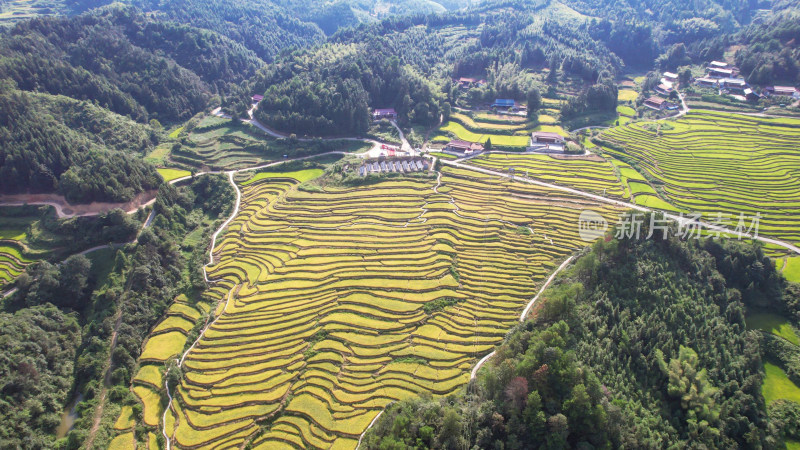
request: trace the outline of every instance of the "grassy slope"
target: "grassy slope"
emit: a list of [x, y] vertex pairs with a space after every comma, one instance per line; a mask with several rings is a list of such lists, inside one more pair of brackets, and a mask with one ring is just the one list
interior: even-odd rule
[[768, 362], [764, 364], [765, 377], [762, 386], [762, 392], [767, 404], [779, 399], [785, 399], [800, 403], [800, 389], [792, 382], [781, 368]]
[[800, 346], [800, 340], [786, 319], [778, 315], [769, 313], [758, 313], [747, 316], [747, 327], [754, 329], [759, 329], [766, 332], [771, 333], [784, 339], [795, 345]]

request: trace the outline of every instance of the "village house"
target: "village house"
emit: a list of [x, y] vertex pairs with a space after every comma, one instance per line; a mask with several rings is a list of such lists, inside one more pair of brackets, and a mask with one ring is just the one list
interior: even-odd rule
[[719, 80], [719, 84], [720, 88], [724, 89], [733, 90], [742, 90], [747, 89], [748, 85], [744, 79], [738, 78], [724, 78]]
[[478, 81], [474, 78], [462, 77], [457, 80], [457, 82], [460, 88], [464, 89], [468, 89], [472, 87], [472, 85], [476, 83]]
[[733, 69], [724, 69], [712, 67], [708, 67], [707, 76], [713, 78], [731, 78], [733, 75]]
[[397, 114], [394, 108], [379, 108], [374, 110], [372, 115], [374, 121], [381, 120], [381, 119], [396, 120], [397, 118]]
[[492, 108], [502, 109], [509, 110], [516, 110], [516, 104], [515, 100], [511, 99], [496, 99], [494, 103], [492, 104]]
[[484, 147], [481, 143], [471, 142], [460, 140], [452, 140], [444, 147], [444, 151], [460, 155], [471, 155], [483, 151]]
[[481, 87], [486, 84], [486, 80], [467, 77], [462, 77], [453, 81], [455, 81], [461, 89], [468, 89], [474, 87]]
[[530, 151], [552, 153], [564, 153], [566, 148], [566, 138], [557, 133], [551, 132], [533, 132], [527, 150]]
[[723, 69], [727, 69], [729, 67], [728, 63], [719, 61], [711, 61], [708, 65], [709, 68]]
[[667, 96], [674, 91], [674, 90], [671, 84], [662, 83], [653, 89], [660, 94]]
[[748, 87], [743, 90], [743, 95], [746, 101], [752, 101], [750, 102], [756, 101], [761, 97], [760, 95], [755, 93], [752, 89]]
[[706, 77], [703, 77], [695, 79], [695, 84], [699, 86], [710, 87], [717, 87], [718, 83], [717, 79]]
[[565, 138], [559, 134], [554, 132], [533, 132], [531, 135], [531, 144], [565, 144]]
[[665, 81], [673, 84], [678, 82], [678, 75], [674, 73], [670, 72], [664, 72], [663, 74], [662, 83]]
[[764, 88], [766, 93], [771, 96], [780, 96], [791, 97], [796, 99], [800, 99], [800, 92], [797, 88], [790, 86], [772, 86]]
[[257, 94], [252, 96], [252, 101], [255, 105], [256, 104], [263, 100], [265, 96]]
[[656, 96], [648, 98], [644, 103], [644, 106], [656, 110], [662, 110], [666, 108], [667, 104], [666, 100]]

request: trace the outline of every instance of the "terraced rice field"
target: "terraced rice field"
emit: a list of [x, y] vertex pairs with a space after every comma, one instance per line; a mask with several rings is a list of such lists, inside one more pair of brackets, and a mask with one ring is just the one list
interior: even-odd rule
[[168, 182], [180, 178], [191, 175], [191, 172], [187, 171], [188, 170], [165, 168], [158, 168], [157, 171], [161, 175], [165, 182]]
[[[492, 145], [506, 147], [528, 147], [530, 139], [530, 133], [534, 131], [542, 131], [555, 132], [567, 136], [566, 132], [561, 126], [546, 123], [533, 127], [533, 124], [518, 116], [502, 116], [483, 114], [478, 114], [473, 118], [465, 114], [455, 113], [451, 115], [451, 120], [445, 123], [439, 130], [439, 134], [431, 140], [438, 143], [446, 142], [453, 138], [461, 139], [467, 141], [484, 143], [491, 138]], [[510, 118], [518, 118], [523, 120], [514, 120]]]
[[[198, 323], [204, 323], [204, 318], [210, 313], [211, 303], [204, 301], [200, 301], [194, 304], [190, 304], [184, 295], [180, 295], [173, 302], [162, 321], [155, 326], [145, 344], [139, 359], [140, 368], [132, 380], [133, 386], [132, 390], [143, 406], [143, 421], [145, 425], [152, 427], [159, 426], [163, 412], [159, 391], [164, 388], [163, 368], [166, 361], [179, 355], [186, 346], [189, 333]], [[134, 426], [129, 412], [124, 407], [114, 427], [118, 429], [128, 429]]]
[[21, 248], [14, 240], [8, 240], [0, 245], [0, 290], [7, 284], [11, 282], [24, 271], [26, 266], [32, 262], [22, 255]]
[[483, 131], [472, 131], [466, 128], [461, 124], [455, 121], [451, 121], [444, 124], [439, 130], [449, 134], [455, 138], [471, 142], [479, 142], [484, 143], [491, 138], [492, 145], [496, 145], [512, 147], [524, 147], [528, 145], [530, 140], [527, 134], [515, 135], [508, 135], [484, 133]]
[[[222, 126], [211, 122], [208, 126], [218, 126], [217, 128], [205, 129], [195, 129], [189, 135], [189, 146], [171, 156], [182, 162], [199, 166], [204, 165], [232, 169], [256, 165], [266, 161], [253, 146], [270, 139], [255, 128], [242, 126], [238, 127]], [[226, 120], [213, 117], [206, 119]]]
[[25, 267], [32, 262], [29, 256], [24, 255], [24, 246], [27, 241], [27, 229], [30, 224], [36, 221], [36, 217], [4, 217], [0, 226], [0, 289], [2, 289], [11, 282], [25, 270]]
[[470, 159], [469, 163], [478, 166], [496, 170], [502, 172], [506, 172], [513, 167], [516, 174], [597, 193], [611, 197], [627, 199], [630, 195], [610, 162], [596, 155], [585, 157], [558, 158], [547, 154], [537, 154], [493, 153], [483, 155]]
[[702, 213], [706, 220], [716, 219], [719, 214], [736, 225], [740, 212], [746, 215], [746, 226], [750, 226], [751, 216], [761, 213], [759, 233], [794, 243], [800, 242], [800, 120], [760, 118], [733, 114], [697, 111], [669, 123], [674, 129], [662, 128], [660, 132], [650, 131], [647, 124], [633, 123], [602, 132], [602, 138], [615, 144], [625, 150], [605, 149], [610, 154], [633, 162], [663, 184], [663, 192], [669, 202], [680, 209]]
[[167, 158], [170, 154], [171, 148], [169, 144], [164, 143], [159, 145], [146, 155], [144, 159], [148, 162], [155, 165], [159, 166], [163, 166], [166, 162]]
[[[238, 447], [247, 442], [257, 449], [310, 448], [355, 448], [359, 436], [388, 403], [425, 392], [445, 396], [467, 383], [472, 365], [502, 340], [542, 281], [568, 253], [586, 244], [576, 235], [579, 209], [590, 206], [608, 217], [616, 217], [618, 211], [586, 204], [584, 198], [461, 169], [443, 168], [441, 181], [396, 179], [364, 187], [308, 192], [297, 189], [298, 180], [266, 177], [242, 187], [242, 209], [218, 240], [207, 276], [216, 282], [208, 294], [220, 300], [216, 318], [184, 361], [183, 377], [166, 420], [166, 429], [178, 448]], [[444, 298], [456, 303], [436, 311], [429, 302]], [[154, 373], [139, 373], [138, 379], [159, 378]]]

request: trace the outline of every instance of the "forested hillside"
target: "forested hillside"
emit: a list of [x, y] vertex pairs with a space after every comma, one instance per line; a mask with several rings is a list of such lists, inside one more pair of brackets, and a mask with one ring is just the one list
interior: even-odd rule
[[389, 409], [367, 436], [367, 448], [396, 448], [397, 443], [445, 448], [451, 445], [487, 448], [520, 448], [532, 445], [547, 448], [594, 446], [599, 447], [653, 448], [696, 445], [718, 448], [758, 446], [772, 447], [780, 438], [766, 419], [766, 407], [761, 392], [760, 332], [745, 330], [745, 312], [750, 308], [768, 309], [789, 315], [797, 313], [797, 290], [786, 290], [786, 284], [759, 248], [747, 243], [650, 239], [597, 241], [546, 293], [534, 317], [515, 329], [464, 394], [442, 401], [425, 398], [404, 402]]
[[0, 115], [0, 175], [0, 193], [59, 192], [71, 202], [111, 201], [122, 202], [131, 200], [135, 195], [157, 187], [161, 181], [152, 166], [141, 159], [161, 138], [161, 124], [180, 123], [206, 108], [213, 95], [222, 94], [252, 75], [264, 64], [252, 51], [214, 32], [150, 18], [131, 7], [113, 6], [71, 18], [41, 18], [18, 24], [0, 38], [0, 101], [3, 105]]
[[115, 6], [77, 17], [36, 19], [18, 24], [0, 42], [0, 77], [13, 80], [20, 89], [41, 91], [96, 102], [100, 106], [143, 123], [154, 118], [165, 123], [172, 123], [187, 119], [205, 106], [210, 97], [217, 89], [246, 78], [259, 67], [260, 62], [252, 53], [224, 38], [204, 31], [148, 19], [135, 9]]
[[154, 168], [141, 159], [142, 154], [155, 143], [157, 137], [151, 128], [110, 112], [86, 101], [80, 101], [65, 97], [31, 93], [12, 89], [6, 81], [0, 90], [0, 193], [35, 192], [61, 192], [70, 202], [112, 201], [127, 202], [137, 194], [157, 187], [161, 181]]
[[741, 31], [738, 36], [738, 40], [745, 46], [735, 54], [735, 61], [749, 82], [757, 84], [783, 84], [792, 85], [800, 83], [800, 48], [797, 44], [800, 40], [800, 11], [787, 11], [768, 19], [762, 23], [754, 24]]
[[[201, 269], [206, 257], [205, 246], [211, 233], [232, 208], [234, 192], [223, 177], [205, 176], [180, 189], [167, 185], [160, 190], [154, 209], [156, 216], [151, 227], [143, 230], [136, 241], [118, 250], [108, 249], [89, 256], [75, 255], [59, 265], [42, 262], [33, 265], [17, 284], [19, 292], [4, 300], [0, 314], [0, 342], [6, 350], [0, 364], [0, 445], [5, 447], [77, 449], [86, 443], [99, 410], [99, 430], [92, 436], [97, 448], [107, 448], [112, 427], [121, 407], [135, 405], [136, 401], [128, 388], [143, 341], [152, 327], [162, 316], [173, 299], [180, 294], [196, 303], [205, 286]], [[54, 434], [69, 392], [84, 398], [78, 409], [81, 418], [67, 437], [57, 443]], [[107, 231], [122, 231], [110, 226], [101, 230], [89, 223], [92, 217], [65, 221], [81, 227], [79, 233], [98, 237]], [[198, 235], [198, 240], [183, 240], [189, 234]], [[134, 223], [133, 232], [138, 232], [142, 223]], [[118, 220], [120, 215], [111, 214], [110, 221]], [[123, 212], [122, 221], [131, 220]]]
[[[250, 0], [242, 2], [225, 2], [217, 0], [191, 0], [177, 1], [149, 0], [128, 0], [123, 3], [134, 6], [146, 12], [154, 12], [176, 22], [214, 31], [243, 45], [265, 60], [270, 61], [284, 48], [303, 47], [322, 42], [326, 35], [331, 35], [341, 28], [353, 26], [363, 23], [370, 23], [397, 15], [440, 13], [465, 7], [471, 4], [472, 0], [406, 0], [398, 1], [370, 0], [340, 0], [329, 2], [320, 2], [312, 0], [293, 1], [279, 0]], [[76, 13], [112, 3], [108, 0], [65, 0], [65, 10]]]
[[0, 312], [0, 344], [3, 350], [0, 360], [0, 445], [6, 448], [48, 448], [53, 444], [50, 435], [60, 421], [60, 412], [72, 385], [74, 361], [81, 342], [80, 326], [73, 315], [67, 314], [52, 305], [43, 305], [12, 312]]
[[241, 116], [249, 105], [249, 92], [265, 92], [265, 97], [257, 113], [260, 119], [284, 131], [310, 134], [361, 133], [368, 127], [368, 108], [394, 107], [398, 111], [401, 123], [428, 126], [438, 123], [445, 102], [453, 102], [457, 92], [450, 82], [452, 77], [471, 76], [486, 77], [489, 83], [482, 100], [490, 102], [498, 96], [523, 100], [531, 88], [537, 85], [528, 74], [528, 70], [551, 67], [552, 74], [575, 79], [581, 84], [601, 81], [601, 73], [610, 81], [623, 66], [622, 61], [591, 34], [586, 21], [555, 15], [547, 1], [506, 5], [478, 12], [390, 18], [379, 23], [340, 31], [330, 39], [327, 45], [293, 53], [280, 58], [257, 75], [245, 91], [230, 99], [227, 107]]

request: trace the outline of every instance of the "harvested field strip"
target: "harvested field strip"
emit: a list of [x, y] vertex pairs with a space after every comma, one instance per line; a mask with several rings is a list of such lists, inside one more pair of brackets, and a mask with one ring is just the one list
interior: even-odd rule
[[[185, 358], [184, 376], [167, 423], [177, 420], [176, 446], [239, 446], [250, 437], [254, 448], [308, 447], [317, 448], [354, 448], [360, 433], [388, 403], [426, 392], [445, 396], [467, 383], [472, 364], [501, 340], [542, 281], [562, 257], [585, 244], [577, 237], [577, 207], [589, 206], [582, 198], [464, 170], [445, 168], [439, 182], [392, 181], [361, 188], [338, 189], [312, 193], [296, 190], [297, 183], [280, 178], [263, 178], [242, 186], [243, 206], [215, 247], [215, 265], [208, 268], [208, 274], [225, 288], [213, 290], [215, 295], [232, 297], [217, 311], [220, 315]], [[282, 415], [261, 434], [258, 423], [277, 410]], [[440, 298], [450, 305], [425, 312], [424, 305]], [[616, 212], [598, 207], [600, 213], [610, 217]], [[432, 203], [442, 205], [434, 211], [426, 208]]]

